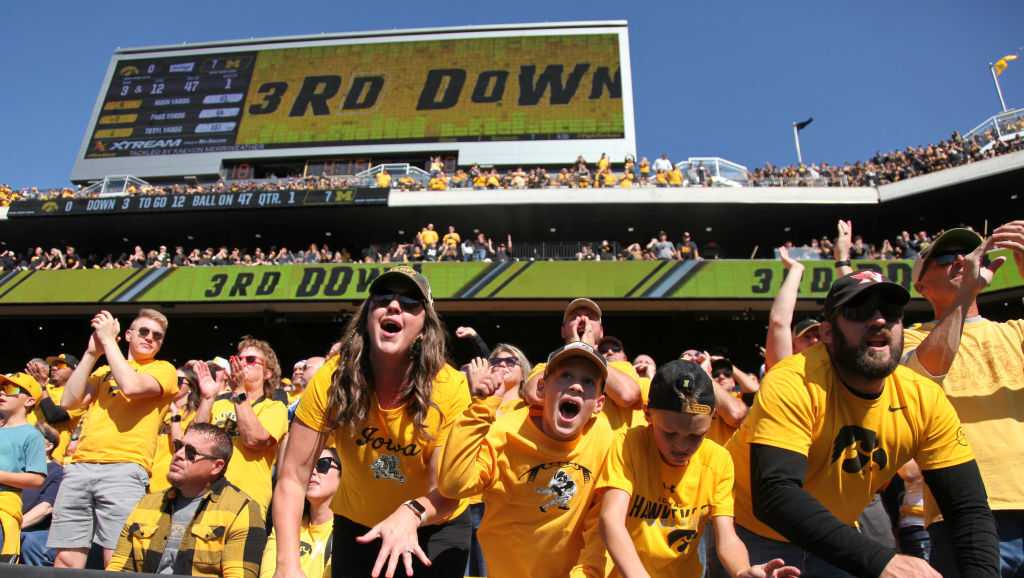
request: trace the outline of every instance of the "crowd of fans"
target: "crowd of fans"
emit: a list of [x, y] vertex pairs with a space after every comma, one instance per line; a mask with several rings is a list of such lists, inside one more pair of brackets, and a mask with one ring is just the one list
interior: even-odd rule
[[[211, 184], [198, 183], [165, 185], [128, 185], [125, 192], [130, 195], [158, 195], [290, 190], [329, 190], [350, 186], [371, 186], [411, 191], [423, 190], [474, 189], [601, 188], [714, 186], [726, 183], [700, 160], [695, 164], [673, 163], [665, 153], [652, 162], [643, 156], [639, 161], [628, 155], [619, 166], [604, 154], [595, 162], [589, 162], [580, 156], [573, 166], [554, 170], [542, 167], [526, 170], [522, 167], [506, 170], [476, 165], [447, 171], [440, 157], [432, 158], [427, 167], [429, 176], [420, 178], [410, 174], [393, 175], [381, 170], [370, 180], [359, 180], [338, 176], [314, 176], [266, 179], [258, 181], [221, 181]], [[730, 184], [760, 187], [789, 186], [879, 186], [1017, 151], [1024, 150], [1024, 116], [1003, 128], [1004, 132], [1019, 133], [1015, 138], [1003, 141], [991, 135], [980, 135], [972, 139], [965, 139], [957, 132], [938, 143], [877, 154], [869, 160], [843, 164], [815, 163], [777, 167], [770, 163], [750, 171], [745, 180], [733, 179]], [[79, 189], [67, 188], [41, 190], [35, 187], [16, 189], [0, 183], [0, 207], [18, 200], [43, 200], [83, 196]]]
[[[161, 246], [147, 250], [137, 245], [130, 252], [80, 255], [74, 246], [46, 249], [40, 245], [22, 254], [9, 249], [0, 252], [0, 271], [39, 270], [244, 266], [337, 263], [392, 263], [545, 260], [610, 261], [717, 259], [726, 257], [715, 241], [707, 241], [700, 246], [688, 231], [672, 239], [665, 230], [646, 241], [625, 243], [606, 240], [570, 244], [556, 255], [554, 248], [545, 248], [550, 254], [543, 254], [540, 248], [530, 244], [520, 244], [520, 250], [514, 250], [511, 234], [499, 241], [477, 231], [463, 239], [452, 225], [442, 236], [430, 222], [410, 240], [371, 245], [355, 255], [345, 248], [334, 249], [325, 243], [311, 243], [307, 248], [292, 250], [283, 246], [244, 248], [215, 247], [195, 248]], [[885, 239], [880, 243], [866, 243], [860, 235], [853, 237], [850, 258], [877, 260], [912, 259], [929, 244], [934, 236], [923, 230], [913, 234], [904, 230], [894, 239]], [[800, 245], [787, 241], [782, 246], [795, 258], [803, 260], [832, 259], [835, 247], [827, 235]]]
[[[454, 361], [426, 279], [410, 267], [395, 267], [377, 277], [337, 343], [307, 343], [309, 354], [286, 368], [269, 341], [243, 335], [233, 351], [206, 351], [177, 367], [159, 358], [171, 330], [166, 315], [146, 308], [125, 324], [104, 310], [82, 325], [82, 355], [51, 352], [0, 378], [0, 552], [4, 562], [151, 573], [249, 578], [304, 574], [307, 578], [408, 575], [426, 576], [661, 575], [768, 577], [821, 576], [931, 576], [929, 565], [979, 576], [998, 576], [998, 566], [1024, 564], [1019, 533], [997, 534], [997, 525], [1018, 528], [1015, 451], [1022, 421], [1012, 407], [985, 407], [974, 400], [985, 391], [1020, 389], [1024, 355], [1018, 321], [997, 323], [978, 317], [975, 299], [1006, 259], [985, 260], [987, 250], [1009, 248], [1024, 269], [1024, 224], [1008, 222], [986, 240], [966, 228], [906, 243], [917, 253], [913, 283], [935, 309], [936, 325], [967, 323], [935, 340], [925, 339], [935, 325], [903, 328], [901, 314], [911, 294], [877, 273], [850, 269], [855, 243], [850, 222], [839, 221], [833, 246], [840, 277], [828, 292], [821, 318], [793, 319], [804, 267], [780, 250], [788, 273], [772, 304], [761, 368], [740, 368], [724, 353], [679, 332], [680, 359], [656, 359], [607, 334], [599, 303], [580, 297], [565, 306], [558, 331], [564, 345], [534, 364], [512, 343], [489, 344], [472, 326], [455, 329], [475, 354]], [[945, 518], [926, 530], [925, 482]], [[652, 250], [678, 253], [678, 247], [653, 242]], [[957, 411], [971, 412], [961, 425]]]

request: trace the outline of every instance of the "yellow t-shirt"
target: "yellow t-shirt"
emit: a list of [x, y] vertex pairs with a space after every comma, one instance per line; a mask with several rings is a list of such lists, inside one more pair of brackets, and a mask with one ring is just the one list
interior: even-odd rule
[[647, 160], [642, 160], [639, 165], [639, 170], [642, 176], [647, 176], [650, 172], [650, 164]]
[[[606, 419], [615, 432], [636, 425], [647, 425], [642, 409], [638, 410], [623, 408], [619, 406], [610, 398], [606, 396], [604, 405], [599, 415]], [[626, 374], [637, 382], [641, 389], [641, 395], [645, 404], [650, 386], [650, 381], [646, 381], [646, 390], [642, 380], [630, 362], [626, 361], [613, 361], [608, 364], [609, 368], [614, 368]], [[547, 362], [540, 362], [533, 366], [527, 380], [533, 379], [537, 375], [542, 376]]]
[[882, 393], [877, 399], [865, 399], [853, 394], [836, 377], [824, 344], [818, 344], [803, 352], [782, 360], [766, 375], [755, 404], [737, 432], [728, 443], [736, 469], [735, 503], [737, 523], [762, 536], [777, 540], [785, 539], [755, 517], [752, 509], [749, 452], [752, 443], [778, 447], [807, 456], [807, 473], [803, 488], [844, 523], [852, 526], [877, 491], [885, 485], [908, 460], [915, 459], [923, 470], [951, 467], [973, 460], [973, 455], [952, 406], [938, 385], [901, 365], [886, 379]]
[[658, 171], [655, 176], [656, 183], [660, 185], [667, 185], [668, 181], [667, 174], [663, 171]]
[[[941, 386], [962, 422], [965, 434], [974, 452], [988, 496], [990, 507], [994, 510], [1024, 510], [1024, 444], [1024, 406], [1019, 401], [1024, 384], [1024, 321], [1015, 319], [1001, 324], [981, 318], [968, 320], [964, 325], [960, 348]], [[934, 322], [923, 325], [919, 324], [904, 330], [905, 354], [918, 346], [935, 326]], [[932, 500], [925, 499], [930, 520], [939, 514]]]
[[438, 234], [436, 230], [427, 229], [423, 229], [420, 234], [420, 239], [424, 246], [428, 246], [437, 244], [438, 239]]
[[615, 436], [605, 421], [592, 418], [576, 441], [562, 442], [551, 439], [534, 423], [528, 407], [494, 418], [501, 399], [494, 397], [474, 403], [460, 418], [450, 435], [444, 453], [439, 478], [439, 489], [444, 496], [459, 498], [482, 494], [486, 509], [478, 534], [491, 578], [593, 576], [604, 568], [603, 546], [597, 528], [599, 509], [592, 499], [595, 483], [603, 470], [607, 453]]
[[443, 238], [443, 244], [450, 247], [455, 248], [460, 244], [461, 240], [461, 236], [457, 233], [446, 233]]
[[178, 392], [176, 368], [167, 361], [153, 360], [143, 365], [128, 359], [129, 365], [139, 374], [152, 376], [158, 381], [162, 389], [162, 394], [142, 399], [131, 400], [123, 395], [108, 366], [103, 366], [94, 371], [89, 379], [96, 393], [83, 418], [83, 429], [71, 463], [137, 463], [149, 472], [152, 466], [160, 425], [169, 403]]
[[262, 450], [248, 449], [242, 443], [239, 434], [235, 405], [230, 399], [220, 399], [214, 402], [211, 411], [211, 423], [226, 432], [232, 437], [233, 453], [225, 474], [227, 480], [236, 486], [260, 505], [265, 514], [272, 495], [271, 475], [277, 452], [277, 444], [288, 430], [288, 411], [286, 406], [279, 401], [264, 397], [251, 406], [259, 422], [276, 442]]
[[378, 188], [385, 188], [390, 187], [391, 182], [391, 178], [390, 174], [385, 171], [382, 171], [375, 176], [376, 182]]
[[[169, 411], [164, 414], [159, 431], [160, 437], [156, 446], [149, 486], [149, 493], [160, 492], [170, 489], [171, 485], [167, 478], [170, 465], [174, 455], [173, 440], [171, 436], [171, 416]], [[195, 413], [190, 411], [182, 414], [181, 431], [185, 432], [194, 419]]]
[[[724, 446], [732, 436], [738, 428], [734, 427], [728, 423], [722, 418], [720, 413], [716, 411], [713, 417], [711, 426], [705, 437], [714, 441], [718, 444]], [[736, 398], [740, 399], [742, 394], [734, 391], [730, 393]]]
[[617, 179], [614, 173], [610, 171], [606, 171], [608, 172], [603, 173], [603, 182], [606, 187], [615, 187]]
[[0, 490], [0, 530], [2, 530], [3, 540], [0, 544], [0, 556], [14, 556], [20, 554], [22, 511], [21, 491]]
[[[649, 426], [638, 426], [619, 433], [609, 453], [605, 469], [597, 483], [597, 489], [615, 488], [630, 494], [630, 500], [625, 524], [644, 567], [651, 576], [701, 576], [703, 572], [698, 553], [702, 530], [712, 516], [733, 516], [733, 492], [734, 476], [732, 458], [726, 449], [706, 438], [685, 467], [677, 467], [666, 464], [659, 454]], [[609, 576], [616, 577], [621, 575], [616, 568]]]
[[[57, 431], [59, 439], [57, 445], [53, 451], [51, 459], [56, 463], [63, 464], [67, 447], [70, 443], [71, 437], [81, 418], [86, 413], [86, 408], [78, 408], [71, 410], [65, 410], [69, 416], [68, 420], [61, 422], [49, 424]], [[61, 386], [47, 385], [49, 397], [59, 408], [65, 387]], [[38, 403], [35, 409], [26, 416], [28, 423], [35, 425], [40, 422], [49, 423], [45, 418]]]
[[680, 169], [677, 167], [668, 173], [668, 180], [670, 185], [675, 186], [682, 186], [683, 182], [683, 177]]
[[598, 168], [599, 170], [603, 170], [608, 168], [610, 163], [609, 159], [606, 157], [604, 157], [598, 160]]
[[[325, 558], [329, 553], [333, 529], [333, 519], [318, 525], [309, 525], [308, 518], [304, 518], [299, 533], [300, 566], [306, 578], [328, 578], [332, 575], [331, 560]], [[259, 578], [273, 578], [276, 568], [276, 533], [272, 531], [267, 540], [260, 568]]]
[[[417, 435], [412, 417], [408, 415], [404, 406], [391, 409], [381, 409], [375, 395], [371, 395], [370, 410], [367, 420], [351, 429], [334, 427], [328, 423], [328, 393], [339, 359], [335, 355], [325, 363], [308, 385], [296, 411], [296, 418], [312, 429], [333, 434], [342, 465], [343, 487], [336, 494], [332, 502], [334, 512], [364, 526], [372, 527], [392, 513], [405, 501], [426, 495], [431, 489], [431, 457], [444, 446], [455, 419], [470, 405], [469, 387], [465, 375], [446, 364], [434, 379], [431, 400], [435, 405], [428, 410], [424, 425], [430, 440]], [[467, 504], [464, 500], [449, 517], [454, 518], [465, 510]]]
[[447, 190], [447, 183], [445, 179], [440, 177], [434, 177], [429, 180], [429, 188], [432, 190]]

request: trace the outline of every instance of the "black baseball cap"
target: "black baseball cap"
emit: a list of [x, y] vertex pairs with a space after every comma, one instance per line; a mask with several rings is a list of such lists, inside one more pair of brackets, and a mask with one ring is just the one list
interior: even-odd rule
[[815, 317], [808, 317], [801, 320], [794, 325], [792, 329], [792, 335], [795, 337], [799, 337], [811, 329], [820, 326], [821, 322]]
[[392, 268], [379, 275], [371, 284], [369, 290], [371, 296], [379, 286], [386, 281], [394, 279], [400, 279], [408, 283], [417, 290], [424, 301], [428, 305], [433, 305], [432, 294], [428, 279], [411, 267], [404, 265]]
[[881, 274], [872, 270], [862, 270], [842, 277], [835, 281], [829, 291], [824, 304], [824, 314], [829, 319], [836, 310], [862, 293], [869, 290], [882, 292], [887, 302], [905, 305], [910, 301], [910, 293], [899, 284], [889, 281]]
[[650, 387], [648, 409], [656, 409], [700, 415], [710, 415], [715, 407], [714, 387], [708, 374], [698, 365], [692, 362], [683, 360], [675, 360], [658, 367]]
[[49, 365], [64, 364], [73, 369], [77, 367], [79, 361], [77, 357], [71, 354], [62, 353], [58, 355], [47, 357], [46, 360]]

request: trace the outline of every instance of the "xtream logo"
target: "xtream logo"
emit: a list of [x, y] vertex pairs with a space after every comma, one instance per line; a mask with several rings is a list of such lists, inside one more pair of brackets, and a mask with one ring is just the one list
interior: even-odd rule
[[121, 141], [115, 142], [110, 145], [110, 150], [134, 150], [147, 149], [170, 148], [176, 148], [182, 145], [183, 139], [159, 139], [140, 141]]

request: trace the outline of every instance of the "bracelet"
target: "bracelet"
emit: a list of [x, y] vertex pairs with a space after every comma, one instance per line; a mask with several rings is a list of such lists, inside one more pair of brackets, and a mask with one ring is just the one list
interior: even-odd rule
[[843, 260], [839, 260], [835, 261], [834, 265], [836, 268], [843, 267], [848, 267], [852, 266], [851, 260], [847, 259]]
[[407, 507], [414, 512], [419, 520], [420, 524], [422, 524], [426, 517], [427, 512], [425, 507], [416, 500], [412, 499], [405, 502], [404, 501], [402, 505]]
[[179, 423], [183, 421], [183, 416], [179, 414], [175, 415], [172, 415], [170, 419], [171, 423]]

